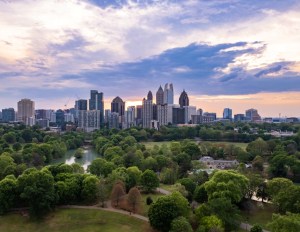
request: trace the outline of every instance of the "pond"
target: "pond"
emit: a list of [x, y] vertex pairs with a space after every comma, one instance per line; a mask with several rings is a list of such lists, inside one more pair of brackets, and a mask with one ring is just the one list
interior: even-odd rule
[[100, 157], [92, 147], [87, 147], [84, 149], [84, 153], [82, 158], [80, 159], [75, 158], [74, 155], [74, 154], [76, 150], [70, 150], [61, 158], [54, 160], [53, 160], [52, 164], [57, 164], [61, 163], [70, 164], [77, 163], [81, 165], [86, 171], [89, 164], [90, 165], [93, 160]]

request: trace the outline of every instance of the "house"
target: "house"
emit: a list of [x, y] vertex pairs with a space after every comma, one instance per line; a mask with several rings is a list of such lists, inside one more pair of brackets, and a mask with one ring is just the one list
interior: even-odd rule
[[236, 160], [214, 160], [212, 157], [208, 156], [203, 156], [199, 161], [205, 164], [208, 168], [213, 169], [228, 169], [237, 167], [239, 164], [240, 163]]

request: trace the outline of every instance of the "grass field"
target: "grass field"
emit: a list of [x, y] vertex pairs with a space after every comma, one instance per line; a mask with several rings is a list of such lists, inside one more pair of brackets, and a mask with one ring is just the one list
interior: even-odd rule
[[[211, 143], [223, 144], [230, 145], [228, 144], [234, 145], [243, 149], [244, 150], [246, 150], [246, 148], [248, 144], [249, 143], [242, 143], [232, 142], [216, 141], [206, 141]], [[164, 144], [168, 146], [169, 146], [169, 144], [173, 141], [164, 141], [160, 142], [143, 142], [141, 143], [145, 145], [147, 149], [151, 149], [152, 148], [156, 145], [160, 146]], [[203, 142], [207, 142], [205, 141], [203, 141]], [[196, 144], [196, 141], [195, 142]]]
[[257, 224], [258, 224], [264, 228], [264, 229], [268, 229], [266, 225], [272, 220], [272, 215], [275, 211], [274, 207], [272, 204], [264, 203], [262, 206], [261, 203], [256, 203], [253, 208], [249, 213], [245, 211], [242, 211], [242, 221], [252, 225]]
[[59, 209], [41, 222], [31, 222], [29, 219], [18, 214], [9, 214], [4, 216], [0, 216], [0, 232], [15, 232], [19, 231], [26, 232], [99, 232], [114, 232], [118, 231], [127, 232], [141, 232], [139, 231], [151, 232], [152, 230], [148, 223], [136, 218], [116, 213], [90, 209]]

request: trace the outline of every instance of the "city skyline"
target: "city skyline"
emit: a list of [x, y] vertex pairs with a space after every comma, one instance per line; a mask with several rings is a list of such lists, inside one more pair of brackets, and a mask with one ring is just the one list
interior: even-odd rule
[[[246, 109], [255, 108], [264, 116], [300, 117], [300, 69], [299, 42], [300, 2], [295, 0], [281, 1], [248, 1], [244, 0], [232, 1], [228, 0], [224, 1], [108, 1], [94, 0], [46, 1], [1, 1], [0, 24], [2, 29], [0, 33], [0, 108], [16, 108], [16, 101], [25, 98], [29, 98], [36, 102], [36, 108], [46, 108], [61, 109], [67, 104], [68, 108], [73, 107], [73, 102], [79, 98], [89, 99], [89, 90], [96, 89], [104, 93], [104, 103], [106, 110], [114, 97], [119, 96], [127, 102], [127, 106], [141, 104], [143, 96], [150, 90], [155, 94], [158, 86], [167, 83], [174, 83], [174, 100], [176, 104], [183, 88], [188, 92], [190, 104], [209, 112], [216, 112], [221, 117], [223, 109], [228, 107], [233, 109], [233, 113], [244, 113]], [[70, 9], [66, 13], [63, 9]]]

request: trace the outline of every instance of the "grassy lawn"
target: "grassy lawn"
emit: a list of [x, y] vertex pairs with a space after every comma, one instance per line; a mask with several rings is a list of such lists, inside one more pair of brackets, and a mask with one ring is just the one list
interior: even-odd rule
[[140, 213], [144, 216], [147, 216], [148, 215], [148, 211], [150, 207], [150, 205], [147, 205], [146, 202], [147, 197], [150, 196], [152, 199], [154, 203], [159, 197], [164, 196], [163, 194], [158, 193], [154, 193], [144, 194], [143, 192], [142, 197], [142, 213]]
[[248, 143], [244, 143], [230, 142], [216, 141], [210, 141], [208, 142], [214, 143], [228, 145], [232, 145], [242, 148], [244, 150], [246, 150], [246, 148], [248, 145]]
[[272, 204], [264, 203], [262, 206], [261, 203], [257, 203], [259, 204], [254, 204], [254, 206], [252, 210], [249, 213], [245, 211], [242, 211], [242, 221], [252, 225], [257, 224], [261, 225], [264, 229], [268, 229], [266, 226], [270, 221], [271, 223], [272, 215], [275, 211], [275, 210]]
[[21, 231], [24, 232], [72, 232], [110, 232], [120, 231], [125, 232], [138, 232], [143, 231], [148, 232], [152, 231], [148, 223], [138, 219], [128, 216], [116, 213], [90, 209], [59, 209], [41, 222], [31, 222], [29, 219], [18, 214], [10, 214], [0, 217], [0, 231], [11, 232]]
[[[242, 143], [232, 142], [216, 141], [206, 141], [210, 143], [224, 144], [229, 145], [229, 144], [234, 145], [243, 149], [244, 150], [246, 150], [246, 148], [248, 144], [249, 143]], [[164, 144], [168, 146], [169, 146], [170, 143], [174, 141], [164, 141], [160, 142], [143, 142], [141, 143], [145, 145], [147, 149], [151, 149], [152, 148], [156, 145], [160, 146]], [[205, 141], [204, 141], [202, 142], [207, 142]]]
[[174, 185], [160, 184], [159, 188], [160, 187], [162, 189], [166, 190], [170, 192], [172, 192], [176, 191], [176, 187], [175, 189]]

